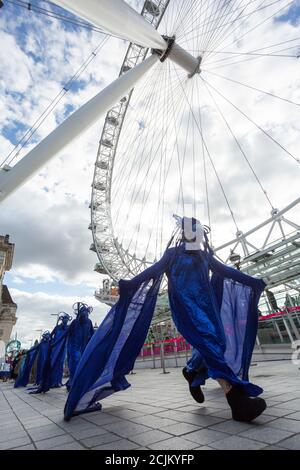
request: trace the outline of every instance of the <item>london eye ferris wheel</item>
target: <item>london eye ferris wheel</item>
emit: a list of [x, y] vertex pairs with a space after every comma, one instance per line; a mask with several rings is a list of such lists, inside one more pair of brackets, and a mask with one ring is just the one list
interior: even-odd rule
[[89, 0], [85, 2], [64, 0], [53, 2], [116, 36], [128, 40], [128, 49], [120, 68], [120, 77], [93, 99], [78, 110], [16, 165], [0, 174], [0, 197], [4, 198], [51, 157], [105, 113], [105, 122], [101, 133], [92, 184], [91, 213], [92, 248], [100, 259], [95, 270], [107, 274], [114, 280], [134, 276], [162, 255], [173, 228], [172, 214], [195, 216], [212, 228], [211, 242], [216, 254], [226, 262], [238, 262], [248, 273], [265, 275], [273, 286], [284, 284], [298, 291], [300, 270], [299, 195], [299, 71], [300, 39], [297, 34], [300, 9], [298, 1], [270, 0], [266, 1], [252, 0], [146, 0], [134, 2], [135, 11], [121, 0]]

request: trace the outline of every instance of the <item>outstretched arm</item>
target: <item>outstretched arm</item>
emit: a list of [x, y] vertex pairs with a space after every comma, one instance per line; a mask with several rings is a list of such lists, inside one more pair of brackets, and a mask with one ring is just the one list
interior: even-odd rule
[[119, 287], [122, 288], [122, 286], [135, 287], [139, 286], [139, 285], [148, 280], [156, 278], [164, 273], [167, 267], [173, 249], [168, 249], [160, 260], [130, 280], [119, 280]]
[[228, 266], [220, 262], [214, 257], [210, 256], [209, 263], [212, 271], [216, 271], [223, 276], [231, 279], [238, 282], [241, 282], [251, 287], [260, 288], [262, 291], [267, 286], [263, 279], [255, 278], [244, 273], [238, 270]]

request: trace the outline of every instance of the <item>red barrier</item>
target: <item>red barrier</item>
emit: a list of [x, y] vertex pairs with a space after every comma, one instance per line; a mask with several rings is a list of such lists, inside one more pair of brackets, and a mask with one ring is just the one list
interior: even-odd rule
[[[182, 336], [180, 336], [175, 338], [171, 338], [163, 341], [164, 349], [164, 354], [171, 354], [176, 352], [185, 351], [190, 351], [191, 347], [185, 340]], [[161, 353], [161, 341], [157, 341], [155, 342], [145, 343], [138, 357], [150, 357], [153, 355], [158, 357]]]
[[276, 317], [281, 316], [287, 314], [287, 312], [291, 312], [300, 311], [300, 306], [295, 306], [293, 307], [288, 307], [287, 310], [284, 310], [270, 314], [264, 316], [260, 316], [259, 319], [259, 321], [267, 320]]
[[[168, 339], [163, 341], [164, 349], [164, 354], [172, 354], [176, 352], [188, 351], [191, 350], [191, 347], [185, 340], [181, 335], [177, 337]], [[138, 357], [145, 357], [160, 356], [161, 352], [161, 341], [145, 343]], [[293, 307], [288, 307], [287, 310], [283, 310], [278, 312], [263, 316], [259, 316], [259, 321], [262, 321], [281, 316], [287, 314], [287, 312], [291, 312], [300, 311], [300, 306], [295, 306]]]

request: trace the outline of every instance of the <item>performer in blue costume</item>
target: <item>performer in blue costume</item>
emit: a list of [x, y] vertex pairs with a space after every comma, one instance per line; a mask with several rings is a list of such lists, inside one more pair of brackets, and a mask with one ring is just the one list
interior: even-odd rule
[[[263, 280], [251, 277], [221, 263], [212, 254], [204, 228], [197, 219], [180, 219], [181, 235], [175, 247], [169, 248], [171, 241], [161, 260], [131, 280], [123, 280], [119, 282], [120, 296], [119, 301], [113, 306], [87, 346], [76, 371], [65, 407], [65, 419], [69, 420], [71, 416], [101, 408], [100, 400], [117, 391], [124, 390], [130, 386], [125, 377], [133, 369], [135, 361], [144, 343], [151, 322], [162, 277], [166, 273], [168, 280], [168, 291], [170, 308], [174, 322], [179, 332], [193, 347], [198, 359], [195, 369], [201, 384], [209, 377], [218, 381], [225, 392], [234, 420], [250, 422], [264, 411], [266, 404], [263, 399], [257, 397], [264, 390], [249, 381], [248, 372], [256, 337], [258, 322], [258, 303], [260, 296], [266, 285]], [[202, 369], [200, 373], [197, 368], [200, 363]]]
[[92, 312], [92, 308], [78, 301], [73, 307], [76, 317], [72, 322], [69, 327], [68, 331], [67, 352], [67, 356], [69, 372], [69, 379], [66, 385], [68, 390], [70, 389], [75, 372], [82, 355], [87, 345], [94, 333], [94, 330], [92, 322], [89, 318], [89, 314]]
[[52, 336], [51, 347], [50, 346], [48, 361], [45, 367], [43, 380], [41, 386], [43, 393], [50, 388], [57, 388], [62, 386], [62, 382], [64, 365], [66, 357], [66, 347], [68, 328], [68, 323], [73, 318], [65, 312], [60, 312], [58, 316], [57, 324], [52, 332]]
[[36, 385], [39, 385], [42, 379], [43, 370], [46, 362], [49, 350], [51, 339], [51, 334], [49, 331], [45, 331], [42, 336], [40, 343], [36, 346], [27, 351], [25, 360], [20, 372], [15, 382], [14, 387], [16, 388], [20, 387], [24, 387], [28, 384], [29, 380], [30, 372], [37, 357], [37, 372], [35, 382]]
[[61, 386], [64, 362], [67, 354], [67, 360], [69, 371], [69, 379], [66, 384], [68, 391], [77, 366], [83, 352], [87, 344], [94, 332], [93, 326], [91, 321], [88, 317], [92, 310], [92, 307], [89, 307], [81, 302], [77, 302], [73, 307], [76, 317], [68, 327], [68, 322], [72, 319], [69, 315], [63, 312], [59, 317], [59, 321], [52, 333], [52, 341], [47, 360], [44, 367], [42, 379], [37, 389], [33, 393], [45, 393], [51, 388], [57, 387]]

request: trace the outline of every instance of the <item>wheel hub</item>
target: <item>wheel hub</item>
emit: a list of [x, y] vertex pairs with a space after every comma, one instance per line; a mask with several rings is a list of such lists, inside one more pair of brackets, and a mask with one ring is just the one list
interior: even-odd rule
[[160, 61], [163, 62], [168, 58], [175, 63], [188, 72], [188, 78], [192, 78], [196, 74], [201, 74], [201, 68], [202, 56], [197, 57], [197, 58], [193, 56], [178, 45], [175, 40], [176, 40], [175, 36], [162, 36], [167, 44], [167, 48], [164, 50], [152, 49], [152, 53], [160, 56]]

